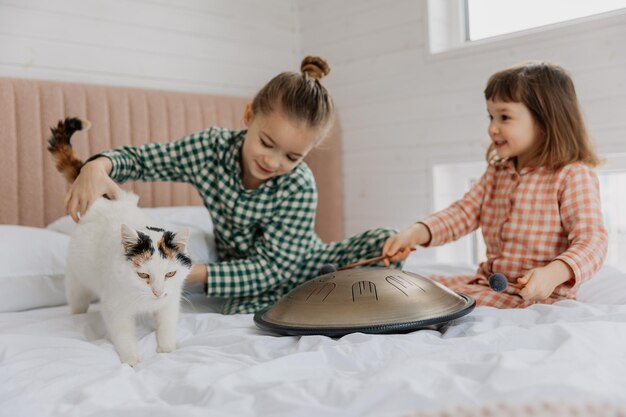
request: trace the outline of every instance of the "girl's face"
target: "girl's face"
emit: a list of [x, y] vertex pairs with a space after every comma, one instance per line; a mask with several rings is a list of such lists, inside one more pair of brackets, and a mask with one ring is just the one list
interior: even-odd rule
[[285, 117], [279, 109], [268, 115], [259, 114], [254, 116], [250, 103], [246, 108], [244, 114], [244, 123], [248, 129], [242, 149], [241, 161], [242, 165], [242, 181], [245, 188], [252, 189], [257, 188], [263, 183], [271, 178], [288, 173], [310, 152], [319, 136], [319, 131], [312, 129], [305, 123], [297, 123]]
[[497, 154], [501, 158], [508, 158], [517, 157], [517, 170], [520, 170], [529, 163], [530, 158], [541, 137], [542, 133], [529, 110], [524, 104], [516, 102], [508, 102], [487, 100], [487, 109], [490, 121], [488, 132]]

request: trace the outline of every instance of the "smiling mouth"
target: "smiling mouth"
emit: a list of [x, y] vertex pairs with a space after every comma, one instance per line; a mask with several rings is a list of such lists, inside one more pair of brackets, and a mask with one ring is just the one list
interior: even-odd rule
[[505, 140], [497, 140], [499, 141], [494, 141], [494, 145], [497, 147], [499, 147], [503, 146], [507, 144], [507, 141]]
[[261, 163], [256, 162], [256, 163], [258, 167], [263, 173], [267, 174], [271, 174], [274, 172], [272, 171], [267, 169], [260, 164]]

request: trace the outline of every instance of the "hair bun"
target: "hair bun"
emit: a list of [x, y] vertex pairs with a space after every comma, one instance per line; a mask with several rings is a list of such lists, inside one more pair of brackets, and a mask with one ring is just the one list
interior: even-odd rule
[[307, 56], [302, 60], [301, 67], [301, 73], [308, 75], [312, 78], [317, 80], [321, 80], [324, 76], [328, 75], [330, 71], [330, 67], [327, 62], [323, 59], [319, 57], [315, 56]]

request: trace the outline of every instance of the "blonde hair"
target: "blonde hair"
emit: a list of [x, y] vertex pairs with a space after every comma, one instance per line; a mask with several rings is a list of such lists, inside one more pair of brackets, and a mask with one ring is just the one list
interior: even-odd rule
[[[592, 167], [599, 165], [600, 160], [591, 145], [582, 115], [572, 79], [561, 66], [540, 62], [519, 65], [497, 72], [490, 77], [484, 91], [485, 99], [522, 103], [527, 107], [543, 133], [543, 137], [531, 158], [533, 164], [556, 170], [572, 162], [581, 162]], [[489, 163], [498, 161], [493, 142], [489, 147], [486, 156]]]
[[307, 123], [309, 127], [325, 129], [331, 127], [334, 116], [334, 104], [326, 88], [319, 81], [330, 72], [330, 67], [324, 59], [314, 56], [306, 56], [301, 63], [301, 73], [289, 72], [284, 72], [276, 76], [265, 85], [255, 96], [252, 103], [252, 114], [262, 114], [267, 115], [279, 108], [289, 118], [298, 122], [303, 121]]

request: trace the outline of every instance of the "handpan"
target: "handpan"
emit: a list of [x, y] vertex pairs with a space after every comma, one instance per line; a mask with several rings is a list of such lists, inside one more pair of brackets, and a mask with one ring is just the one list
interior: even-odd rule
[[317, 334], [336, 337], [355, 332], [370, 333], [400, 333], [427, 328], [437, 328], [450, 321], [461, 317], [471, 312], [475, 305], [475, 300], [470, 296], [453, 291], [441, 284], [423, 276], [400, 270], [380, 267], [372, 267], [337, 271], [321, 275], [298, 286], [273, 305], [256, 313], [253, 320], [260, 328], [284, 335], [312, 335]]

